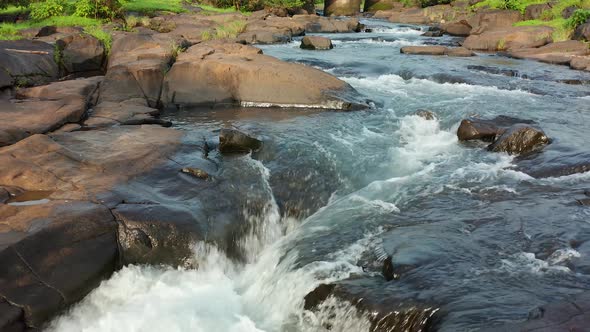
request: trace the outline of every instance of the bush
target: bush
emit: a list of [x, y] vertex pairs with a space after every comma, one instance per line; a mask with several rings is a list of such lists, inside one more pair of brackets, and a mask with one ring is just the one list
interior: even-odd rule
[[4, 9], [8, 7], [8, 6], [21, 7], [25, 7], [29, 6], [30, 2], [29, 0], [0, 0], [0, 9]]
[[122, 4], [120, 0], [77, 0], [75, 6], [75, 15], [81, 17], [100, 18], [104, 18], [113, 19], [119, 16], [121, 12]]
[[46, 0], [46, 1], [35, 3], [31, 5], [31, 9], [30, 16], [33, 20], [42, 20], [50, 17], [63, 15], [66, 10], [68, 4], [66, 0]]
[[579, 9], [574, 12], [572, 16], [568, 19], [566, 24], [568, 28], [574, 29], [578, 26], [585, 23], [590, 19], [590, 10], [583, 10]]

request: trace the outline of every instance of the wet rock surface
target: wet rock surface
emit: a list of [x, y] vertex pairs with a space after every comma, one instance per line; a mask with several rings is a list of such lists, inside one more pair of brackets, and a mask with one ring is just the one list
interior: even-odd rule
[[300, 47], [300, 48], [304, 49], [315, 50], [328, 50], [333, 48], [333, 46], [331, 40], [327, 38], [323, 37], [311, 36], [313, 37], [307, 36], [305, 36], [302, 40]]
[[506, 129], [488, 148], [490, 151], [497, 152], [506, 152], [510, 154], [519, 154], [528, 153], [537, 150], [550, 143], [550, 140], [542, 130], [533, 127], [529, 125], [521, 124], [516, 124]]

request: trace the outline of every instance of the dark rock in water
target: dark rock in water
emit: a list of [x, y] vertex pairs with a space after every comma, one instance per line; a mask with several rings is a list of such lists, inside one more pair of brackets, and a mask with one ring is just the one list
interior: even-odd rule
[[491, 74], [508, 76], [509, 77], [518, 77], [526, 79], [527, 75], [522, 74], [516, 70], [485, 66], [477, 65], [470, 65], [466, 67], [470, 70], [480, 71], [485, 72]]
[[333, 49], [333, 45], [330, 39], [328, 38], [317, 36], [305, 36], [302, 40], [300, 47], [300, 48], [304, 49], [313, 50], [326, 50]]
[[415, 115], [419, 116], [427, 120], [434, 120], [437, 118], [436, 114], [432, 111], [424, 109], [420, 109], [415, 112]]
[[527, 124], [533, 124], [535, 121], [526, 120], [505, 116], [499, 116], [491, 120], [473, 119], [466, 119], [462, 121], [457, 131], [457, 135], [460, 141], [475, 140], [481, 140], [489, 142], [493, 142], [497, 137], [503, 134], [506, 128], [518, 123]]
[[420, 36], [429, 37], [441, 37], [443, 36], [443, 32], [440, 30], [437, 30], [433, 31], [427, 31]]
[[382, 269], [382, 273], [384, 277], [387, 281], [396, 280], [400, 279], [404, 273], [405, 273], [417, 267], [413, 265], [395, 264], [392, 257], [388, 256], [383, 263]]
[[484, 332], [518, 331], [525, 332], [539, 331], [556, 332], [562, 332], [588, 331], [588, 326], [590, 326], [590, 292], [586, 291], [577, 295], [569, 297], [563, 301], [551, 303], [534, 309], [530, 312], [527, 322], [507, 325], [480, 330]]
[[584, 198], [586, 199], [581, 199], [577, 200], [578, 204], [584, 206], [590, 206], [590, 199], [588, 198]]
[[208, 179], [209, 179], [209, 174], [203, 170], [196, 168], [192, 168], [188, 167], [186, 168], [182, 168], [181, 171], [183, 173], [188, 174], [194, 177], [205, 180]]
[[192, 244], [201, 239], [206, 232], [199, 226], [204, 224], [204, 216], [194, 215], [194, 212], [182, 207], [170, 206], [155, 204], [119, 204], [113, 212], [119, 224], [119, 241], [121, 253], [122, 263], [127, 264], [168, 264], [172, 266], [184, 266], [190, 263], [193, 255]]
[[587, 172], [590, 171], [590, 154], [586, 153], [570, 153], [566, 154], [560, 153], [552, 158], [544, 158], [536, 157], [519, 161], [517, 169], [530, 175], [536, 178], [558, 177]]
[[493, 143], [487, 149], [494, 152], [506, 152], [510, 154], [521, 154], [531, 152], [537, 150], [550, 143], [550, 140], [542, 130], [533, 127], [529, 125], [521, 124], [517, 124], [510, 127]]
[[[355, 280], [347, 280], [333, 284], [324, 284], [320, 285], [314, 290], [306, 295], [304, 299], [304, 309], [312, 311], [318, 310], [322, 303], [332, 296], [342, 301], [346, 301], [355, 308], [359, 314], [365, 316], [371, 323], [371, 331], [387, 331], [394, 332], [411, 331], [416, 332], [421, 331], [425, 332], [430, 331], [435, 331], [435, 325], [438, 319], [439, 308], [437, 306], [418, 303], [410, 299], [402, 299], [390, 297], [385, 298], [372, 294], [362, 286], [355, 283]], [[329, 324], [327, 321], [323, 324]]]
[[234, 129], [221, 129], [219, 136], [219, 142], [220, 140], [219, 148], [220, 152], [225, 153], [245, 153], [258, 151], [262, 146], [262, 141], [251, 137], [246, 134]]
[[365, 28], [364, 31], [366, 33], [372, 33], [373, 31], [373, 29], [369, 28]]

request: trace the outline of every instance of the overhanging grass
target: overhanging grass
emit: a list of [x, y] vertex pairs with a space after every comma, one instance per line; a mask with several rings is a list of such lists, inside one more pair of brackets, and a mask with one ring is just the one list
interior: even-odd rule
[[170, 12], [179, 13], [184, 11], [182, 4], [182, 0], [126, 0], [123, 5], [123, 10], [127, 12], [137, 12], [143, 14], [152, 14], [158, 11], [166, 11]]
[[0, 40], [15, 40], [23, 38], [18, 35], [19, 31], [30, 28], [37, 28], [47, 26], [67, 27], [68, 26], [79, 26], [88, 29], [99, 27], [104, 22], [101, 20], [72, 16], [58, 16], [39, 21], [28, 21], [14, 24], [12, 23], [0, 23]]
[[207, 12], [220, 13], [234, 13], [238, 11], [233, 7], [225, 8], [218, 8], [213, 6], [207, 5], [198, 5], [200, 8]]
[[24, 7], [8, 6], [7, 8], [1, 9], [0, 10], [0, 15], [16, 15], [28, 12], [29, 10], [28, 8]]
[[549, 21], [537, 20], [522, 21], [515, 24], [515, 26], [548, 26], [554, 28], [554, 31], [552, 36], [554, 42], [563, 41], [568, 40], [573, 32], [573, 29], [567, 28], [567, 20], [563, 18], [558, 18]]

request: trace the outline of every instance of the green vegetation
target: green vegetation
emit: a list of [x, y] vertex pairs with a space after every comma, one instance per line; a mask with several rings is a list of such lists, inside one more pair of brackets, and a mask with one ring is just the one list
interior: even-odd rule
[[19, 31], [31, 28], [37, 28], [47, 26], [55, 26], [59, 27], [74, 26], [79, 26], [85, 29], [91, 29], [95, 27], [99, 27], [104, 21], [95, 19], [72, 16], [57, 16], [38, 21], [28, 21], [21, 23], [14, 24], [10, 23], [0, 23], [0, 40], [17, 40], [23, 38], [19, 35]]
[[179, 13], [185, 11], [182, 5], [183, 1], [181, 0], [125, 0], [122, 5], [122, 9], [127, 12], [134, 12], [139, 13], [143, 15], [152, 15], [158, 11], [164, 11], [168, 12]]
[[30, 11], [27, 7], [13, 6], [8, 6], [4, 8], [0, 8], [0, 15], [16, 15], [28, 13]]
[[222, 39], [235, 38], [246, 29], [246, 21], [241, 20], [237, 20], [222, 24], [216, 28], [214, 34], [208, 31], [203, 32], [201, 36], [202, 39], [205, 40]]
[[104, 31], [101, 26], [95, 25], [97, 26], [88, 26], [84, 28], [84, 32], [85, 32], [95, 37], [102, 42], [105, 48], [105, 52], [110, 55], [110, 52], [112, 44], [112, 35], [108, 32]]
[[560, 41], [564, 41], [569, 39], [573, 31], [573, 29], [567, 27], [567, 20], [562, 18], [551, 20], [550, 21], [536, 20], [522, 21], [515, 24], [515, 26], [548, 26], [553, 28], [554, 30], [552, 37], [554, 42]]

